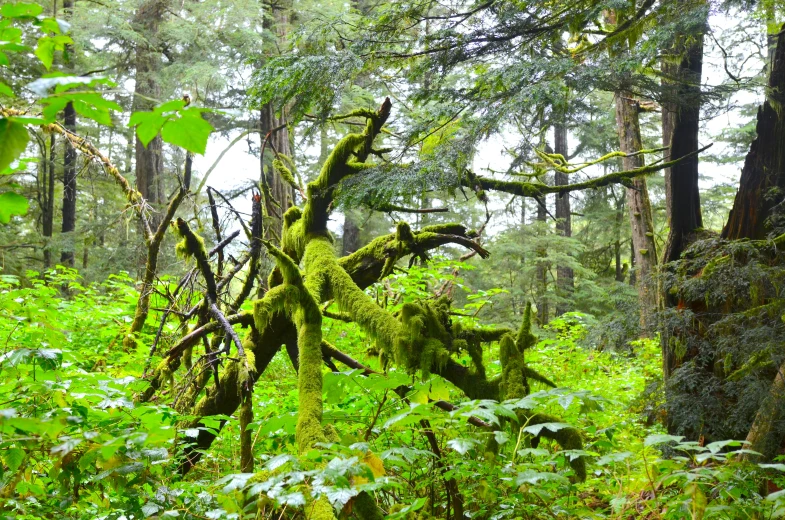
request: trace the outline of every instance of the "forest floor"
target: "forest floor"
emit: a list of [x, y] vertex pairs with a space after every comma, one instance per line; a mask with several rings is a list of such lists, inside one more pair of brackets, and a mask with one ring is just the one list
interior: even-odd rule
[[[563, 450], [554, 442], [530, 443], [531, 426], [497, 434], [501, 450], [496, 458], [483, 448], [487, 435], [466, 424], [468, 414], [495, 421], [502, 406], [480, 402], [461, 403], [458, 411], [449, 414], [427, 404], [436, 399], [462, 400], [456, 389], [436, 376], [418, 382], [407, 374], [391, 370], [386, 375], [363, 377], [356, 371], [324, 372], [325, 422], [335, 426], [340, 439], [313, 457], [323, 457], [329, 468], [351, 471], [357, 455], [378, 473], [328, 485], [336, 501], [349, 501], [356, 486], [376, 486], [378, 499], [407, 501], [413, 509], [427, 510], [428, 489], [441, 489], [441, 478], [419, 425], [427, 418], [440, 443], [442, 459], [461, 486], [467, 509], [476, 518], [778, 518], [785, 510], [782, 493], [760, 494], [761, 468], [734, 461], [741, 442], [725, 441], [704, 446], [664, 434], [651, 393], [661, 370], [657, 340], [635, 340], [626, 352], [601, 351], [584, 346], [588, 319], [577, 315], [554, 323], [527, 356], [527, 364], [556, 382], [557, 388], [535, 387], [526, 399], [537, 410], [559, 418], [545, 428], [577, 427], [583, 439], [583, 450]], [[227, 423], [198, 466], [184, 480], [171, 470], [172, 458], [185, 432], [164, 391], [162, 402], [134, 403], [149, 354], [148, 343], [129, 353], [120, 348], [122, 335], [131, 316], [136, 295], [130, 277], [116, 276], [99, 285], [83, 287], [75, 273], [65, 273], [44, 285], [33, 272], [23, 285], [14, 277], [0, 277], [0, 308], [8, 319], [0, 319], [0, 337], [3, 341], [0, 387], [0, 452], [4, 465], [3, 483], [16, 486], [14, 498], [5, 498], [4, 508], [15, 518], [113, 518], [120, 514], [139, 517], [171, 511], [168, 516], [183, 518], [229, 518], [241, 514], [247, 504], [243, 489], [249, 478], [239, 474], [239, 423], [236, 417], [214, 417], [203, 424], [215, 429], [224, 418]], [[297, 407], [296, 373], [282, 351], [255, 386], [252, 431], [257, 470], [276, 472], [277, 485], [299, 485], [294, 477], [312, 474], [298, 470], [294, 437]], [[351, 324], [326, 319], [325, 336], [339, 348], [362, 359], [369, 341]], [[568, 461], [579, 456], [588, 459], [586, 482], [576, 482]], [[782, 485], [782, 463], [766, 467], [773, 490]], [[390, 391], [403, 383], [415, 387], [407, 403]], [[499, 365], [488, 363], [489, 377], [500, 371]], [[164, 335], [177, 335], [173, 327], [165, 328]], [[57, 287], [69, 286], [67, 298]]]

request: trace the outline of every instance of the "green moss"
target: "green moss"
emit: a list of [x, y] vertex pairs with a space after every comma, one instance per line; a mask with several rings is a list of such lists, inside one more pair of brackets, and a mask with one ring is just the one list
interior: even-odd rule
[[293, 206], [283, 214], [283, 222], [281, 248], [285, 253], [297, 263], [301, 260], [304, 250], [305, 244], [305, 238], [302, 226], [302, 212], [298, 207]]
[[283, 252], [268, 242], [264, 242], [270, 254], [275, 260], [281, 272], [284, 284], [283, 288], [271, 290], [274, 294], [267, 302], [259, 303], [255, 301], [254, 312], [254, 320], [265, 324], [271, 315], [271, 310], [277, 305], [283, 305], [287, 312], [292, 318], [298, 330], [299, 369], [298, 374], [298, 420], [296, 428], [296, 438], [299, 451], [304, 452], [311, 448], [318, 442], [324, 442], [325, 438], [321, 423], [323, 407], [322, 394], [322, 378], [321, 331], [322, 317], [316, 300], [310, 290], [311, 281], [314, 277], [309, 276], [309, 288], [305, 284], [301, 272], [293, 260]]
[[502, 367], [502, 383], [500, 389], [500, 400], [521, 398], [526, 396], [528, 392], [528, 386], [524, 377], [523, 371], [524, 365], [523, 355], [516, 345], [512, 335], [505, 335], [500, 342], [500, 359]]
[[456, 223], [444, 223], [446, 224], [441, 224], [426, 226], [420, 229], [420, 232], [425, 232], [443, 234], [449, 234], [462, 236], [466, 236], [466, 227], [460, 224]]
[[198, 257], [203, 254], [206, 259], [207, 255], [203, 238], [187, 229], [187, 224], [182, 219], [178, 219], [172, 223], [172, 227], [176, 233], [182, 240], [177, 243], [175, 247], [175, 251], [181, 258], [186, 259], [193, 257]]
[[383, 520], [385, 516], [380, 509], [371, 495], [366, 492], [362, 492], [355, 497], [352, 503], [352, 511], [356, 518], [360, 520]]
[[[541, 438], [547, 438], [555, 441], [565, 450], [583, 450], [583, 442], [579, 431], [572, 427], [566, 427], [554, 432], [546, 428], [542, 428], [539, 435], [535, 437], [532, 444], [535, 448]], [[545, 423], [556, 423], [563, 422], [557, 417], [545, 414], [537, 413], [530, 415], [524, 410], [518, 410], [518, 421], [521, 425], [526, 424], [530, 426]], [[577, 457], [569, 462], [574, 471], [578, 480], [584, 481], [586, 477], [586, 463], [584, 457]]]
[[291, 171], [280, 159], [277, 158], [272, 161], [273, 170], [280, 175], [282, 179], [294, 188], [298, 188], [295, 178]]
[[521, 353], [535, 345], [537, 341], [537, 337], [531, 333], [531, 302], [527, 302], [524, 312], [522, 323], [517, 335], [516, 344]]
[[341, 439], [340, 435], [336, 428], [333, 424], [326, 424], [323, 428], [323, 433], [326, 440], [331, 443], [340, 443]]
[[317, 499], [310, 502], [305, 508], [305, 518], [308, 520], [334, 520], [336, 517], [332, 506], [326, 496], [322, 495]]

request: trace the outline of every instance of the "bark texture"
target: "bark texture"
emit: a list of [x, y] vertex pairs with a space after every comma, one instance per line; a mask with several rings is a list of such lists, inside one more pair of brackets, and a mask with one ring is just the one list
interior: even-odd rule
[[55, 170], [56, 139], [54, 132], [50, 137], [48, 149], [48, 155], [44, 157], [45, 160], [41, 171], [45, 173], [41, 189], [43, 190], [42, 205], [42, 234], [45, 239], [44, 249], [43, 253], [44, 267], [47, 268], [51, 267], [52, 262], [50, 245], [49, 241], [53, 235], [54, 221]]
[[[778, 368], [776, 376], [771, 386], [769, 393], [764, 399], [757, 413], [746, 439], [749, 444], [746, 448], [760, 453], [763, 460], [772, 460], [777, 453], [782, 441], [782, 423], [785, 400], [785, 364]], [[747, 458], [758, 458], [748, 453]]]
[[[569, 302], [574, 291], [574, 272], [569, 266], [557, 266], [557, 287], [560, 300], [556, 307], [556, 316], [563, 314], [569, 310]], [[556, 226], [557, 233], [566, 237], [572, 237], [570, 197], [569, 193], [556, 194], [555, 208]], [[556, 154], [561, 154], [566, 160], [568, 156], [567, 127], [563, 122], [554, 126], [554, 150]], [[569, 184], [569, 178], [567, 174], [555, 171], [554, 184], [558, 186]]]
[[[62, 222], [61, 232], [65, 235], [60, 261], [64, 266], [74, 267], [74, 244], [73, 233], [76, 227], [77, 175], [77, 157], [76, 150], [67, 142], [64, 146], [63, 179]], [[64, 125], [67, 130], [76, 133], [76, 113], [73, 103], [69, 102], [64, 108]], [[73, 0], [64, 0], [63, 6], [66, 19], [70, 18], [73, 7]], [[74, 48], [70, 45], [66, 45], [66, 53], [72, 53]]]
[[[693, 43], [686, 49], [676, 70], [676, 101], [669, 103], [668, 110], [663, 110], [663, 138], [666, 138], [666, 122], [672, 131], [669, 141], [665, 145], [670, 145], [670, 159], [679, 159], [699, 150], [699, 132], [701, 97], [700, 85], [702, 74], [703, 50], [703, 34], [699, 33], [693, 40]], [[694, 234], [702, 225], [698, 179], [699, 160], [696, 154], [671, 167], [670, 181], [667, 188], [670, 230], [663, 257], [663, 262], [675, 261], [679, 258]]]
[[[138, 9], [133, 22], [137, 35], [135, 62], [136, 73], [133, 111], [146, 111], [152, 109], [160, 98], [161, 91], [158, 79], [161, 68], [161, 53], [159, 37], [160, 26], [166, 7], [166, 0], [146, 0]], [[166, 200], [163, 181], [163, 143], [160, 133], [145, 147], [134, 133], [136, 187], [144, 199], [155, 209], [159, 209], [161, 204]], [[150, 223], [153, 228], [157, 227], [160, 218], [152, 218]]]
[[785, 190], [785, 34], [781, 31], [772, 62], [766, 100], [758, 110], [756, 130], [757, 136], [751, 145], [742, 170], [739, 188], [728, 220], [722, 232], [722, 238], [731, 239], [764, 239], [769, 232], [769, 218], [774, 208], [783, 201], [783, 190]]
[[[281, 108], [269, 103], [260, 109], [260, 132], [263, 139], [267, 138], [267, 144], [262, 146], [264, 153], [260, 156], [261, 180], [262, 185], [268, 187], [273, 200], [266, 199], [265, 214], [268, 218], [265, 227], [265, 239], [281, 240], [283, 221], [282, 216], [295, 202], [295, 193], [293, 187], [286, 182], [272, 167], [272, 162], [276, 154], [280, 154], [293, 158], [291, 140], [289, 129], [286, 125], [285, 111]], [[265, 18], [264, 26], [269, 31], [274, 34], [279, 41], [283, 41], [289, 29], [291, 21], [291, 1], [285, 0], [281, 2], [272, 2], [271, 7], [271, 15]]]
[[[652, 314], [656, 306], [656, 291], [651, 277], [657, 265], [657, 256], [651, 209], [646, 180], [643, 176], [631, 180], [627, 190], [627, 204], [629, 211], [632, 234], [632, 240], [641, 313], [641, 329], [646, 332], [651, 325]], [[616, 92], [615, 98], [617, 130], [619, 135], [620, 147], [623, 152], [630, 154], [640, 151], [642, 147], [638, 113], [639, 105], [629, 92]], [[643, 155], [635, 155], [622, 158], [624, 171], [644, 166]]]

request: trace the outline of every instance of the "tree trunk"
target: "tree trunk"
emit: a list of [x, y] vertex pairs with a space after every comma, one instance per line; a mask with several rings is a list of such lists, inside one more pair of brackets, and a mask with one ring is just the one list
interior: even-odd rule
[[[686, 50], [676, 71], [676, 98], [678, 102], [670, 103], [668, 110], [663, 109], [663, 138], [665, 138], [666, 127], [672, 127], [670, 142], [663, 144], [670, 145], [670, 158], [674, 160], [696, 152], [699, 148], [699, 130], [701, 98], [700, 86], [702, 74], [703, 50], [703, 33], [695, 35], [694, 41]], [[678, 260], [694, 234], [702, 225], [698, 179], [698, 156], [694, 155], [671, 168], [671, 179], [669, 185], [669, 214], [670, 230], [663, 257], [663, 263]]]
[[[574, 274], [572, 268], [565, 266], [557, 266], [557, 284], [560, 300], [556, 307], [556, 315], [558, 316], [568, 311], [570, 307], [570, 300], [574, 291]], [[566, 237], [571, 237], [571, 211], [569, 193], [556, 195], [555, 207], [556, 227], [557, 233]], [[564, 157], [568, 157], [567, 129], [565, 123], [561, 122], [554, 126], [554, 145], [555, 153], [560, 154]], [[557, 171], [555, 174], [554, 185], [569, 185], [568, 175]]]
[[[548, 280], [548, 267], [547, 262], [541, 259], [547, 257], [547, 251], [543, 248], [538, 248], [537, 253], [537, 285], [538, 300], [537, 307], [537, 317], [538, 321], [541, 326], [547, 324], [549, 320], [549, 309], [547, 292]], [[543, 196], [538, 206], [537, 215], [537, 220], [541, 222], [544, 228], [547, 215], [546, 209], [547, 196]], [[546, 230], [542, 229], [540, 233], [545, 234]]]
[[[152, 110], [161, 94], [158, 78], [161, 68], [161, 53], [158, 40], [159, 27], [166, 7], [166, 0], [148, 0], [139, 7], [134, 19], [134, 28], [144, 41], [137, 43], [135, 59], [136, 75], [135, 90], [132, 111]], [[134, 133], [136, 187], [146, 201], [159, 211], [166, 198], [163, 185], [163, 143], [160, 133], [145, 147]], [[154, 217], [150, 219], [151, 228], [155, 229], [161, 219]]]
[[45, 244], [43, 254], [44, 268], [50, 268], [52, 263], [51, 252], [51, 237], [53, 236], [54, 222], [55, 169], [55, 161], [56, 141], [55, 134], [51, 132], [50, 137], [48, 153], [44, 158], [45, 162], [42, 169], [46, 173], [45, 177], [46, 183], [44, 187], [44, 194], [42, 212], [42, 234], [45, 239]]
[[[768, 461], [775, 457], [783, 440], [783, 430], [781, 422], [783, 417], [783, 408], [785, 404], [785, 363], [779, 367], [768, 394], [764, 399], [757, 413], [746, 439], [749, 444], [746, 448], [761, 453], [763, 460]], [[758, 458], [746, 453], [745, 457], [749, 459]]]
[[[261, 108], [260, 119], [260, 130], [262, 139], [268, 138], [267, 145], [263, 147], [265, 151], [264, 156], [260, 158], [260, 167], [262, 171], [262, 183], [268, 186], [271, 194], [275, 201], [266, 200], [266, 209], [265, 214], [271, 217], [268, 224], [265, 228], [265, 239], [280, 239], [283, 225], [282, 214], [295, 203], [295, 190], [272, 169], [272, 161], [276, 152], [293, 159], [290, 133], [286, 125], [287, 121], [283, 109], [280, 114], [276, 114], [276, 107], [269, 103]], [[291, 10], [291, 1], [272, 3], [270, 17], [265, 17], [265, 28], [276, 34], [281, 41], [285, 38], [290, 24]]]
[[785, 187], [785, 110], [781, 107], [785, 106], [785, 25], [780, 32], [767, 89], [767, 98], [758, 111], [756, 128], [757, 138], [752, 142], [743, 167], [738, 191], [728, 220], [722, 232], [722, 238], [731, 239], [764, 239], [769, 231], [767, 221], [773, 209], [783, 201], [782, 191]]
[[[64, 236], [64, 244], [60, 260], [61, 264], [71, 267], [74, 267], [74, 239], [73, 234], [76, 222], [76, 208], [77, 192], [76, 165], [77, 157], [76, 150], [69, 144], [64, 144], [63, 192], [62, 215], [62, 225], [61, 230]], [[69, 102], [64, 108], [64, 127], [71, 132], [76, 132], [76, 113], [73, 103]], [[73, 8], [73, 0], [64, 0], [63, 5], [65, 19], [71, 18], [71, 12]], [[66, 45], [66, 54], [73, 53], [72, 45]]]
[[624, 216], [624, 197], [616, 198], [615, 189], [613, 192], [616, 200], [616, 229], [615, 256], [616, 267], [615, 272], [615, 280], [618, 282], [623, 282], [629, 267], [621, 262], [621, 247], [622, 245], [621, 234]]
[[[651, 278], [657, 264], [657, 256], [650, 201], [645, 176], [631, 180], [631, 186], [627, 188], [627, 201], [632, 231], [632, 240], [641, 313], [640, 321], [642, 332], [647, 332], [652, 324], [652, 314], [656, 307], [656, 290]], [[615, 94], [616, 118], [621, 150], [629, 154], [640, 151], [642, 147], [638, 114], [639, 110], [638, 102], [627, 92], [622, 91]], [[632, 169], [644, 166], [643, 154], [622, 158], [624, 170]]]
[[[667, 148], [663, 153], [663, 160], [667, 162], [671, 160], [671, 152], [670, 148], [673, 134], [674, 115], [677, 110], [677, 106], [671, 95], [665, 94], [661, 101], [662, 146]], [[672, 212], [672, 168], [665, 168], [664, 171], [666, 214], [668, 224], [670, 227]], [[661, 61], [662, 83], [663, 91], [667, 92], [671, 83], [670, 80], [675, 74], [676, 67], [666, 59]]]
[[357, 217], [353, 211], [347, 209], [344, 213], [343, 240], [342, 241], [342, 256], [346, 256], [356, 251], [360, 248], [360, 229], [357, 223]]

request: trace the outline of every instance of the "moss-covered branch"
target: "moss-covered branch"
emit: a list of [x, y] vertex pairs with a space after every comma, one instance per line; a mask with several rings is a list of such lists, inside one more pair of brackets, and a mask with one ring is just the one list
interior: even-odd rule
[[203, 239], [194, 233], [183, 219], [179, 218], [174, 224], [178, 234], [182, 237], [182, 241], [177, 244], [176, 249], [179, 254], [186, 258], [193, 257], [201, 273], [206, 285], [206, 297], [209, 310], [216, 321], [220, 323], [225, 332], [234, 342], [245, 369], [241, 374], [241, 383], [248, 381], [250, 372], [254, 370], [254, 360], [248, 358], [254, 355], [246, 353], [239, 337], [218, 306], [218, 298], [217, 285], [209, 261], [207, 252], [205, 248]]
[[570, 192], [594, 189], [612, 184], [624, 184], [636, 177], [650, 175], [659, 171], [673, 166], [708, 149], [712, 143], [694, 152], [683, 156], [678, 159], [644, 166], [630, 170], [621, 171], [585, 181], [566, 185], [554, 186], [531, 182], [507, 181], [478, 176], [470, 172], [460, 181], [463, 185], [476, 190], [486, 190], [499, 191], [524, 197], [539, 198], [545, 195], [555, 193], [562, 195]]

